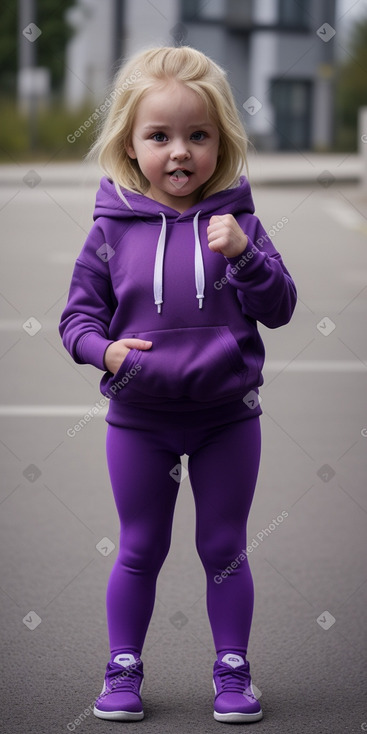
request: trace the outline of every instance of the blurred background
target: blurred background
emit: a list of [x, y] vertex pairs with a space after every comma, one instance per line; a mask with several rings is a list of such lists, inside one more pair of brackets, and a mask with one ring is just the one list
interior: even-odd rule
[[367, 90], [365, 69], [367, 58], [367, 9], [364, 0], [273, 0], [137, 0], [20, 0], [12, 2], [3, 0], [0, 12], [0, 86], [2, 117], [0, 136], [0, 161], [7, 162], [37, 158], [58, 161], [80, 158], [89, 148], [95, 132], [93, 122], [75, 139], [69, 134], [78, 129], [104, 100], [107, 88], [122, 58], [146, 46], [190, 44], [208, 54], [226, 69], [251, 140], [259, 151], [356, 151], [358, 147], [358, 109], [367, 103]]
[[[265, 718], [255, 726], [258, 734], [349, 734], [367, 730], [366, 696], [367, 522], [367, 338], [366, 327], [367, 299], [366, 254], [367, 228], [367, 8], [366, 0], [1, 0], [0, 7], [0, 220], [3, 263], [0, 269], [1, 471], [0, 498], [0, 619], [2, 723], [5, 734], [101, 733], [101, 722], [91, 714], [109, 656], [105, 606], [106, 583], [116, 557], [120, 530], [105, 458], [106, 408], [99, 405], [101, 371], [90, 365], [76, 365], [62, 345], [58, 329], [76, 259], [91, 228], [100, 168], [84, 161], [110, 96], [110, 85], [123, 57], [155, 45], [189, 44], [205, 52], [226, 69], [250, 140], [249, 170], [256, 212], [297, 285], [298, 303], [290, 324], [274, 331], [258, 324], [266, 348], [262, 397], [262, 463], [248, 525], [248, 540], [258, 539], [250, 560], [255, 586], [255, 606], [249, 651], [253, 681], [261, 693]], [[206, 609], [205, 575], [195, 547], [195, 508], [189, 480], [185, 474], [178, 496], [170, 551], [158, 579], [156, 603], [143, 652], [147, 684], [144, 702], [147, 734], [187, 734], [219, 731], [212, 712], [214, 647]], [[103, 722], [103, 734], [115, 734], [115, 722]], [[272, 520], [288, 513], [278, 528]]]

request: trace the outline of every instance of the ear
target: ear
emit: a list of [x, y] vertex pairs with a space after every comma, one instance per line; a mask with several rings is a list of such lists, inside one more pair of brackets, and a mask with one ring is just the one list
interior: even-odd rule
[[135, 159], [137, 158], [137, 156], [133, 147], [131, 144], [129, 144], [125, 146], [125, 148], [127, 153], [130, 158]]

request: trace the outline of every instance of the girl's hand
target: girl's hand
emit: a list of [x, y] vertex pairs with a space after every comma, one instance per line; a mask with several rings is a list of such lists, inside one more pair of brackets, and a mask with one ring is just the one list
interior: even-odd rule
[[248, 238], [239, 225], [233, 215], [229, 214], [223, 215], [214, 215], [210, 218], [209, 225], [207, 229], [208, 243], [209, 248], [214, 252], [221, 252], [226, 258], [236, 257], [243, 253], [247, 246], [248, 242]]
[[115, 375], [131, 348], [142, 350], [146, 350], [150, 348], [153, 342], [135, 338], [124, 338], [116, 341], [110, 344], [107, 348], [104, 355], [104, 362], [108, 371], [112, 372]]

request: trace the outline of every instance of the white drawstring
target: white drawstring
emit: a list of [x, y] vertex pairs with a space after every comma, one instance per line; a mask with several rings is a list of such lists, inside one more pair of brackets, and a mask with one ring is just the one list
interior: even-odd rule
[[[157, 305], [157, 312], [161, 314], [163, 301], [163, 266], [166, 238], [166, 218], [163, 212], [160, 212], [162, 219], [162, 224], [157, 246], [155, 260], [153, 280], [154, 303]], [[195, 273], [196, 297], [199, 301], [199, 308], [201, 309], [203, 305], [205, 282], [205, 276], [201, 245], [198, 227], [198, 221], [201, 210], [195, 214], [193, 222], [195, 241]], [[116, 191], [119, 197], [130, 210], [133, 210], [127, 199], [122, 193], [118, 184], [114, 182]]]
[[[154, 270], [153, 282], [154, 300], [158, 313], [161, 313], [163, 301], [163, 264], [166, 239], [166, 218], [163, 212], [160, 212], [162, 219], [162, 225], [157, 245]], [[203, 305], [205, 282], [205, 276], [201, 245], [198, 228], [198, 219], [200, 214], [200, 210], [195, 216], [193, 222], [195, 241], [195, 273], [196, 297], [199, 301], [199, 308], [201, 309]]]
[[153, 281], [154, 297], [158, 313], [161, 313], [161, 305], [163, 302], [163, 264], [166, 235], [166, 219], [164, 214], [160, 212], [162, 219], [162, 226], [158, 241], [155, 260]]
[[198, 221], [200, 210], [195, 216], [193, 223], [194, 227], [195, 239], [195, 281], [197, 294], [196, 296], [199, 300], [199, 308], [201, 309], [203, 304], [205, 283], [205, 278], [203, 260], [200, 240], [198, 228]]
[[133, 209], [126, 198], [122, 193], [120, 189], [120, 187], [115, 181], [114, 184], [116, 191], [118, 195], [128, 208], [130, 208], [130, 210], [134, 210]]

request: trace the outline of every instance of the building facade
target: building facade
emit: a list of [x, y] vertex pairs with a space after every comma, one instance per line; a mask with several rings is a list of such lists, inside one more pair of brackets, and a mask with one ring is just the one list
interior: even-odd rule
[[[88, 8], [88, 18], [70, 44], [68, 67], [75, 71], [66, 78], [66, 95], [68, 104], [74, 106], [92, 93], [95, 101], [100, 101], [115, 70], [117, 58], [151, 46], [188, 44], [206, 53], [225, 69], [251, 141], [258, 150], [329, 150], [334, 144], [334, 126], [335, 0], [221, 0], [104, 0], [103, 4], [95, 0], [79, 0], [79, 7]], [[111, 59], [111, 49], [116, 55]]]

